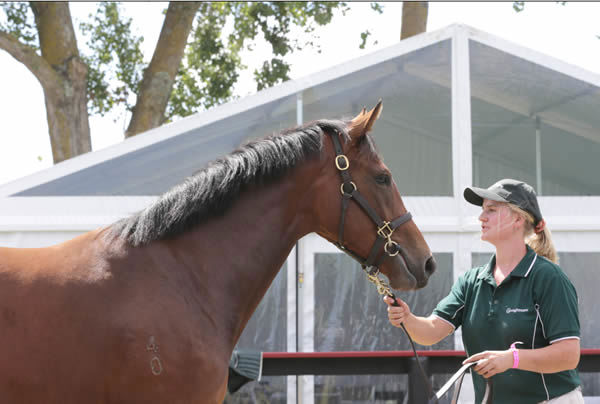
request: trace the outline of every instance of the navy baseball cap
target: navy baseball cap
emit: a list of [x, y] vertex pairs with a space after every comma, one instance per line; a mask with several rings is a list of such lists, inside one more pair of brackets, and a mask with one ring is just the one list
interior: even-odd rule
[[466, 201], [477, 206], [482, 206], [484, 199], [502, 202], [507, 202], [515, 205], [531, 214], [534, 218], [536, 226], [542, 219], [541, 211], [539, 207], [535, 190], [525, 182], [512, 179], [502, 179], [486, 189], [475, 187], [469, 187], [465, 188], [463, 195]]

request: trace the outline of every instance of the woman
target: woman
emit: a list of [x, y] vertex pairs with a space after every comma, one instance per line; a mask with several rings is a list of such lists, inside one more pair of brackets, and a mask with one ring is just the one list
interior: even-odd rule
[[464, 197], [468, 202], [483, 207], [480, 217], [482, 234], [481, 239], [495, 246], [496, 252], [487, 265], [474, 268], [462, 275], [453, 286], [449, 295], [440, 302], [429, 317], [414, 316], [406, 304], [398, 298], [398, 307], [392, 306], [393, 300], [387, 296], [389, 322], [398, 328], [402, 322], [413, 339], [423, 345], [435, 344], [461, 326], [464, 345], [469, 357], [463, 363], [479, 361], [474, 367], [473, 379], [477, 402], [481, 402], [485, 389], [485, 379], [492, 378], [494, 384], [493, 403], [583, 403], [577, 367], [580, 355], [580, 331], [576, 292], [572, 284], [557, 264], [557, 255], [539, 208], [536, 195], [532, 187], [523, 182], [505, 178], [486, 189], [473, 187], [464, 189]]

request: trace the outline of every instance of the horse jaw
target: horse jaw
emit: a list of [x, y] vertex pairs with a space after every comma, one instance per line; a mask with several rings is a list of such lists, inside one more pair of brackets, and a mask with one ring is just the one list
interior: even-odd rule
[[419, 286], [416, 278], [409, 269], [406, 261], [402, 255], [400, 254], [393, 257], [389, 257], [380, 271], [389, 279], [389, 284], [393, 289], [406, 291], [407, 290], [417, 290], [425, 285]]

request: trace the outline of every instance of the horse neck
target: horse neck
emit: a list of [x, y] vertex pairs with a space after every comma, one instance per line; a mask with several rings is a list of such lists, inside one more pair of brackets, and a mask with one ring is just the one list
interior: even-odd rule
[[197, 285], [203, 285], [199, 291], [203, 314], [213, 317], [210, 322], [222, 329], [223, 337], [231, 342], [232, 348], [255, 309], [264, 295], [298, 239], [313, 230], [310, 214], [311, 197], [304, 192], [310, 185], [310, 179], [316, 174], [308, 162], [306, 167], [298, 168], [280, 181], [244, 192], [223, 216], [209, 220], [185, 235], [189, 242], [181, 245], [188, 250], [184, 254], [195, 256], [189, 262], [197, 263], [193, 270]]

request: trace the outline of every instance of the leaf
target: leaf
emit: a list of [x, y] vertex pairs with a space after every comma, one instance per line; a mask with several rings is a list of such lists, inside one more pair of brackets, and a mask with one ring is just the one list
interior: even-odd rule
[[513, 8], [516, 12], [520, 12], [524, 10], [525, 4], [523, 1], [514, 1], [513, 4]]
[[376, 12], [380, 14], [384, 13], [383, 12], [383, 5], [380, 4], [376, 2], [372, 2], [370, 5], [371, 9]]
[[371, 34], [372, 33], [368, 30], [366, 31], [365, 31], [360, 34], [361, 38], [361, 43], [359, 44], [359, 48], [362, 49], [364, 49], [368, 38]]
[[6, 16], [6, 21], [0, 24], [0, 30], [12, 35], [23, 43], [39, 51], [39, 45], [38, 36], [33, 14], [27, 2], [0, 2], [0, 8], [2, 8]]

